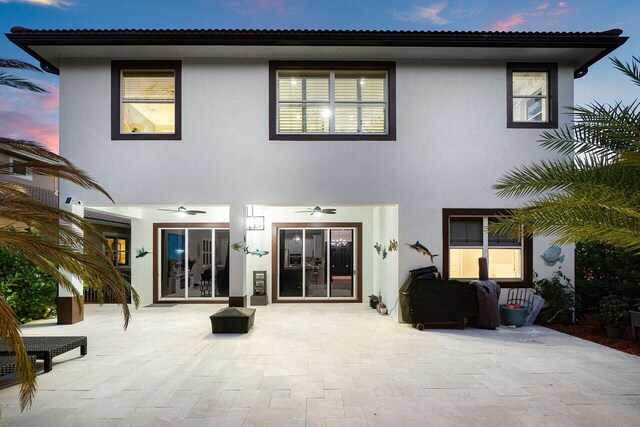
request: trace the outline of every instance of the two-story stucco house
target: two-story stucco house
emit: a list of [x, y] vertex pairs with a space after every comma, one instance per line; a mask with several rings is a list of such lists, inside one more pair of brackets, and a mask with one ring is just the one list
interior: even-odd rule
[[478, 256], [488, 257], [489, 275], [506, 287], [527, 285], [534, 271], [545, 277], [560, 267], [571, 278], [573, 269], [573, 248], [564, 246], [565, 263], [546, 266], [540, 256], [554, 239], [534, 237], [515, 241], [487, 233], [486, 225], [498, 214], [522, 202], [497, 198], [492, 186], [508, 170], [549, 156], [537, 143], [541, 132], [570, 123], [562, 108], [573, 105], [573, 79], [584, 77], [590, 67], [626, 41], [619, 30], [586, 33], [389, 31], [212, 30], [33, 30], [17, 27], [7, 37], [41, 63], [43, 70], [60, 75], [60, 152], [95, 177], [115, 197], [116, 206], [97, 194], [61, 182], [59, 200], [74, 199], [67, 207], [80, 214], [85, 207], [130, 219], [132, 255], [142, 248], [151, 253], [131, 260], [131, 281], [144, 304], [160, 302], [247, 304], [256, 284], [265, 285], [270, 303], [311, 302], [352, 303], [379, 292], [391, 308], [410, 269], [431, 264], [431, 258], [405, 245], [419, 241], [437, 256], [432, 260], [446, 278], [465, 280], [477, 278]]

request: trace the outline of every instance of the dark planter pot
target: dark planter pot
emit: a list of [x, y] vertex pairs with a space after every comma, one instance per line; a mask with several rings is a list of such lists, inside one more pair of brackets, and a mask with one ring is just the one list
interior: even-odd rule
[[597, 318], [594, 314], [584, 314], [583, 318], [581, 323], [582, 323], [589, 327], [590, 328], [595, 332], [602, 332], [604, 329], [604, 324], [599, 320]]
[[370, 308], [374, 309], [378, 309], [377, 308], [379, 302], [379, 298], [376, 296], [369, 296], [370, 304]]
[[605, 328], [606, 334], [609, 338], [618, 339], [622, 338], [624, 334], [625, 330], [624, 328], [608, 326], [605, 325]]

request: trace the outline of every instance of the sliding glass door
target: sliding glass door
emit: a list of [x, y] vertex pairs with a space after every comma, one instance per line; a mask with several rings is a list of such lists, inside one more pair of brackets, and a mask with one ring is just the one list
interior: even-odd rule
[[160, 270], [158, 276], [159, 295], [161, 300], [201, 300], [205, 301], [217, 298], [226, 298], [229, 294], [229, 274], [228, 267], [229, 245], [229, 229], [201, 228], [172, 228], [158, 228], [160, 250], [158, 254]]
[[352, 299], [356, 296], [354, 290], [355, 278], [355, 262], [356, 248], [354, 244], [355, 229], [349, 228], [282, 228], [278, 229], [278, 299], [286, 300], [305, 299]]

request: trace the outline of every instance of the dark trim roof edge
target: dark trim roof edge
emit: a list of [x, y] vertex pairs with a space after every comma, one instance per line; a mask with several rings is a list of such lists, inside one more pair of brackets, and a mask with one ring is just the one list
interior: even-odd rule
[[7, 38], [30, 55], [39, 61], [42, 69], [53, 74], [59, 74], [58, 68], [31, 49], [31, 46], [75, 46], [138, 45], [219, 45], [242, 46], [358, 46], [404, 47], [556, 47], [599, 48], [603, 49], [599, 54], [576, 69], [574, 73], [575, 79], [584, 76], [587, 72], [589, 67], [625, 43], [628, 37], [621, 37], [622, 30], [616, 29], [600, 32], [504, 32], [482, 31], [369, 31], [347, 30], [230, 30], [226, 29], [142, 30], [131, 29], [97, 30], [33, 30], [21, 27], [13, 27]]

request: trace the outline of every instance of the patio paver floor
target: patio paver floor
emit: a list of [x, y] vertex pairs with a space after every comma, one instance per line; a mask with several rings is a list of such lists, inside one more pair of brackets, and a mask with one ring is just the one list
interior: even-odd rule
[[256, 325], [248, 335], [211, 335], [209, 316], [221, 306], [200, 305], [142, 308], [135, 312], [128, 330], [123, 332], [121, 311], [115, 306], [86, 306], [85, 321], [75, 325], [57, 326], [54, 321], [35, 322], [24, 327], [25, 335], [88, 335], [88, 355], [80, 358], [78, 350], [55, 358], [51, 373], [38, 375], [38, 391], [33, 408], [20, 415], [14, 378], [0, 377], [0, 403], [4, 412], [0, 424], [27, 426], [64, 425], [227, 425], [231, 426], [294, 425], [321, 426], [365, 425], [393, 426], [562, 425], [636, 425], [640, 423], [640, 358], [629, 355], [541, 327], [488, 331], [472, 329], [418, 331], [377, 314], [363, 304], [278, 304], [257, 308]]

